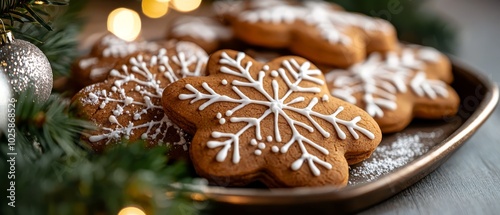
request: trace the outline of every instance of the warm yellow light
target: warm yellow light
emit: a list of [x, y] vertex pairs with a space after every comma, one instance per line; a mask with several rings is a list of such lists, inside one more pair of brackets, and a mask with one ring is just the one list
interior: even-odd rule
[[130, 9], [124, 8], [117, 8], [111, 12], [108, 16], [107, 25], [108, 31], [114, 34], [118, 37], [124, 40], [128, 41], [132, 41], [136, 39], [139, 35], [141, 30], [141, 21], [140, 17], [138, 13]]
[[159, 18], [163, 16], [168, 12], [169, 2], [168, 0], [142, 0], [142, 10], [145, 15], [151, 18]]
[[135, 207], [126, 207], [119, 211], [118, 215], [146, 215], [146, 213], [140, 209]]
[[182, 12], [188, 12], [197, 9], [200, 5], [202, 0], [172, 0], [172, 4], [175, 9]]

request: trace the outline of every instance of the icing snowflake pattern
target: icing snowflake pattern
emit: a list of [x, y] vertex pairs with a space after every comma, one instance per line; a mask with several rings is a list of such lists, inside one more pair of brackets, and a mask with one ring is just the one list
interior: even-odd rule
[[[108, 81], [87, 87], [84, 91], [89, 94], [81, 99], [83, 104], [98, 105], [99, 110], [111, 105], [113, 107], [108, 119], [110, 127], [101, 127], [101, 134], [93, 135], [87, 139], [92, 143], [103, 141], [107, 143], [118, 141], [122, 138], [127, 139], [139, 129], [147, 128], [145, 132], [140, 135], [140, 138], [144, 140], [154, 140], [159, 143], [163, 143], [168, 131], [171, 127], [175, 129], [180, 138], [176, 145], [184, 145], [184, 149], [187, 150], [185, 135], [183, 131], [170, 121], [164, 113], [160, 102], [164, 89], [168, 84], [176, 81], [181, 78], [203, 75], [203, 67], [208, 59], [206, 53], [204, 56], [188, 54], [179, 50], [183, 46], [177, 46], [177, 54], [169, 57], [166, 49], [160, 49], [156, 54], [146, 58], [141, 54], [130, 58], [128, 64], [123, 64], [120, 70], [114, 69], [109, 74]], [[97, 90], [98, 86], [104, 86], [108, 86], [101, 90]], [[152, 118], [150, 121], [144, 122], [145, 114], [147, 119]], [[119, 124], [124, 118], [127, 124]], [[126, 90], [125, 86], [132, 89]], [[134, 97], [130, 94], [139, 95]]]
[[263, 7], [243, 12], [239, 17], [239, 19], [251, 23], [260, 22], [278, 24], [282, 23], [291, 24], [296, 21], [299, 20], [316, 27], [324, 39], [333, 44], [350, 45], [351, 41], [351, 38], [345, 34], [345, 28], [352, 26], [357, 27], [366, 31], [374, 31], [389, 32], [392, 28], [389, 23], [381, 20], [333, 9], [329, 4], [323, 2], [305, 1], [302, 6], [290, 5], [284, 2], [279, 2], [270, 7]]
[[[217, 92], [205, 82], [200, 86], [204, 89], [198, 89], [189, 84], [184, 87], [191, 93], [178, 95], [180, 100], [190, 100], [191, 104], [202, 100], [204, 102], [197, 108], [201, 111], [210, 106], [220, 102], [238, 104], [233, 108], [228, 110], [224, 113], [218, 113], [216, 117], [220, 124], [231, 123], [243, 123], [247, 124], [235, 133], [229, 133], [214, 131], [210, 134], [213, 139], [206, 143], [207, 147], [213, 149], [219, 149], [215, 159], [219, 162], [224, 162], [228, 157], [230, 148], [232, 152], [232, 163], [238, 164], [242, 158], [239, 152], [241, 147], [248, 147], [241, 141], [240, 137], [247, 132], [255, 131], [254, 138], [248, 144], [259, 147], [255, 152], [256, 157], [262, 155], [265, 144], [259, 141], [267, 140], [283, 143], [281, 147], [275, 146], [270, 147], [272, 152], [286, 154], [292, 145], [298, 145], [302, 156], [290, 164], [290, 168], [295, 171], [299, 170], [304, 163], [308, 164], [313, 175], [318, 176], [322, 173], [318, 165], [326, 169], [332, 169], [332, 165], [310, 152], [311, 147], [321, 154], [328, 155], [329, 151], [319, 143], [308, 138], [304, 131], [311, 132], [318, 131], [325, 139], [333, 135], [317, 122], [322, 119], [332, 125], [339, 139], [346, 139], [348, 134], [342, 130], [341, 126], [345, 127], [353, 138], [358, 139], [361, 134], [371, 139], [375, 138], [374, 134], [356, 124], [362, 119], [358, 116], [350, 120], [341, 119], [336, 116], [344, 110], [342, 106], [338, 107], [335, 112], [328, 114], [319, 113], [313, 109], [319, 102], [328, 102], [328, 96], [321, 95], [308, 100], [305, 96], [295, 96], [296, 93], [318, 94], [322, 89], [318, 88], [325, 83], [320, 77], [321, 71], [317, 69], [311, 69], [311, 65], [308, 61], [300, 64], [294, 59], [284, 60], [279, 69], [270, 71], [267, 65], [254, 78], [250, 71], [253, 65], [251, 60], [243, 64], [245, 54], [240, 52], [233, 60], [227, 53], [223, 52], [219, 61], [221, 73], [237, 77], [232, 82], [225, 79], [221, 81], [221, 85], [230, 85], [232, 90], [237, 96], [230, 96]], [[256, 117], [240, 116], [236, 113], [246, 112], [249, 105], [257, 105], [267, 108], [261, 115]], [[265, 120], [272, 120], [273, 128], [273, 135], [263, 136], [261, 126]], [[279, 124], [287, 123], [291, 131], [291, 139], [283, 139]], [[279, 80], [283, 81], [288, 88], [287, 92], [280, 92]], [[259, 96], [248, 95], [244, 89], [245, 88], [258, 92]], [[306, 118], [311, 124], [304, 123], [293, 115], [299, 115]], [[305, 87], [301, 83], [308, 83], [318, 87]], [[270, 82], [265, 82], [269, 78], [274, 79]], [[270, 93], [266, 88], [272, 87]], [[227, 122], [223, 116], [229, 117]]]
[[325, 75], [327, 82], [332, 82], [334, 87], [331, 91], [332, 95], [353, 104], [358, 104], [355, 94], [362, 94], [361, 98], [365, 106], [365, 110], [373, 117], [384, 117], [384, 109], [389, 110], [397, 110], [396, 94], [401, 93], [406, 93], [409, 87], [418, 97], [426, 96], [432, 99], [439, 97], [448, 97], [447, 85], [443, 82], [438, 80], [427, 79], [424, 66], [428, 62], [434, 62], [439, 56], [437, 51], [427, 48], [422, 48], [416, 52], [410, 48], [404, 48], [401, 54], [390, 52], [385, 58], [379, 53], [372, 53], [366, 61], [361, 63], [356, 64], [346, 70], [333, 70]]
[[198, 17], [184, 16], [179, 19], [173, 24], [172, 33], [175, 36], [181, 37], [184, 36], [188, 36], [206, 41], [229, 40], [232, 36], [232, 31], [228, 28], [221, 24], [216, 21], [209, 18], [202, 17]]

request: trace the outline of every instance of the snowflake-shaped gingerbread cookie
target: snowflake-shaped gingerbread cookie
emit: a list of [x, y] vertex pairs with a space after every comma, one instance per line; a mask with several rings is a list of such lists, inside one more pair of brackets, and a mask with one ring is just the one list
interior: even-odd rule
[[198, 45], [202, 48], [208, 53], [211, 53], [218, 49], [223, 43], [227, 42], [233, 38], [232, 31], [229, 27], [224, 25], [217, 20], [207, 17], [183, 16], [176, 19], [169, 30], [168, 39], [173, 39], [181, 41], [187, 41], [192, 42]]
[[458, 110], [459, 98], [454, 89], [447, 84], [453, 80], [449, 60], [436, 50], [428, 47], [412, 46], [402, 46], [400, 52], [390, 52], [386, 54], [372, 53], [367, 60], [344, 70], [336, 69], [329, 71], [325, 76], [332, 95], [342, 99], [365, 109], [379, 124], [384, 133], [396, 132], [405, 128], [414, 117], [428, 119], [438, 119], [456, 114]]
[[272, 48], [287, 48], [299, 55], [318, 63], [340, 67], [347, 67], [364, 59], [367, 53], [379, 51], [383, 52], [397, 49], [397, 39], [394, 27], [387, 21], [341, 10], [335, 5], [320, 1], [305, 1], [293, 4], [288, 1], [278, 1], [268, 7], [247, 7], [231, 20], [235, 36], [240, 39], [250, 44]]
[[348, 165], [357, 163], [369, 157], [381, 140], [381, 134], [377, 124], [368, 114], [355, 106], [331, 96], [327, 88], [321, 71], [305, 59], [298, 57], [281, 57], [267, 63], [261, 63], [240, 52], [229, 50], [222, 50], [211, 55], [208, 65], [208, 77], [189, 78], [183, 79], [167, 87], [163, 97], [163, 105], [168, 116], [189, 133], [194, 134], [190, 150], [191, 159], [198, 174], [209, 179], [215, 184], [234, 185], [242, 185], [259, 180], [271, 187], [293, 187], [331, 185], [340, 186], [346, 185], [348, 178]]
[[183, 147], [187, 151], [185, 133], [166, 116], [161, 105], [161, 98], [165, 87], [181, 78], [188, 77], [201, 76], [205, 74], [205, 66], [209, 56], [199, 47], [189, 42], [180, 42], [175, 47], [167, 49], [161, 49], [154, 54], [148, 53], [140, 53], [120, 62], [110, 73], [107, 79], [103, 82], [88, 86], [80, 91], [73, 99], [78, 108], [79, 115], [94, 122], [98, 129], [91, 131], [86, 131], [82, 138], [86, 142], [96, 151], [102, 151], [107, 145], [118, 142], [123, 139], [127, 139], [131, 141], [144, 140], [151, 145], [170, 144]]
[[81, 57], [75, 61], [75, 62], [72, 66], [72, 80], [81, 87], [89, 86], [88, 85], [104, 81], [117, 62], [131, 54], [135, 54], [139, 52], [155, 52], [162, 48], [166, 48], [166, 43], [164, 44], [140, 40], [129, 42], [121, 39], [110, 33], [105, 35], [97, 42], [93, 46], [89, 55]]

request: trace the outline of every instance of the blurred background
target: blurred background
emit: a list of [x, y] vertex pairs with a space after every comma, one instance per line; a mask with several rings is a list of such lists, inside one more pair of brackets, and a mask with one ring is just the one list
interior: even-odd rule
[[[341, 5], [349, 11], [359, 12], [389, 20], [395, 25], [398, 30], [399, 38], [405, 41], [434, 47], [444, 52], [458, 56], [467, 63], [483, 71], [495, 71], [494, 64], [499, 55], [500, 43], [494, 41], [500, 33], [500, 14], [498, 10], [500, 6], [500, 1], [494, 0], [479, 0], [475, 1], [459, 0], [424, 0], [420, 1], [406, 0], [373, 0], [369, 1], [357, 0], [328, 0]], [[86, 18], [87, 22], [80, 36], [80, 47], [85, 48], [91, 45], [95, 38], [90, 36], [97, 33], [106, 31], [106, 19], [110, 12], [119, 7], [131, 8], [139, 12], [142, 19], [142, 36], [148, 39], [158, 39], [164, 37], [170, 21], [181, 12], [169, 8], [165, 16], [154, 19], [148, 17], [141, 12], [141, 2], [136, 0], [125, 1], [121, 0], [89, 0], [82, 13]], [[206, 9], [213, 0], [203, 0], [201, 6], [194, 11], [186, 12], [190, 14], [201, 15], [211, 13]], [[496, 79], [500, 78], [496, 72], [490, 72]]]

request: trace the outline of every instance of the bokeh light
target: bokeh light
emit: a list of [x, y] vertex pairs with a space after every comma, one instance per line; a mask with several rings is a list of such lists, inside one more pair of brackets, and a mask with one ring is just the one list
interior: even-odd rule
[[159, 18], [167, 14], [169, 6], [169, 0], [142, 0], [142, 12], [147, 16], [151, 18]]
[[130, 9], [124, 8], [117, 8], [111, 12], [108, 16], [107, 25], [107, 29], [118, 37], [126, 41], [132, 41], [136, 39], [139, 35], [141, 30], [141, 21], [140, 17], [138, 13]]
[[136, 207], [126, 207], [119, 211], [118, 215], [146, 215], [146, 213], [140, 209]]
[[197, 9], [200, 5], [202, 1], [203, 0], [172, 0], [172, 4], [175, 9], [181, 12], [188, 12]]

